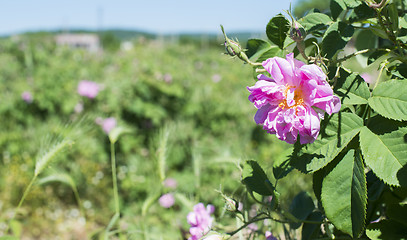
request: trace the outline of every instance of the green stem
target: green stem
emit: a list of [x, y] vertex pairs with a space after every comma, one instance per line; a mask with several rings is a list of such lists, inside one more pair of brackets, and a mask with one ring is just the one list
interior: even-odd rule
[[361, 50], [348, 55], [343, 57], [343, 58], [338, 59], [335, 61], [332, 62], [334, 63], [339, 63], [345, 61], [350, 58], [351, 58], [360, 54], [366, 53], [373, 50], [377, 50], [375, 49], [363, 49], [365, 50]]
[[116, 165], [115, 150], [114, 143], [111, 143], [111, 166], [112, 174], [113, 186], [114, 196], [115, 212], [116, 214], [120, 214], [119, 199], [118, 188], [117, 184]]
[[14, 213], [9, 221], [9, 223], [6, 228], [4, 232], [7, 233], [9, 229], [11, 221], [14, 220], [15, 217], [23, 203], [31, 188], [37, 177], [37, 175], [34, 175], [30, 182], [26, 188], [24, 192], [22, 197], [19, 202], [18, 205], [15, 210]]
[[375, 89], [379, 82], [384, 68], [385, 66], [385, 65], [383, 62], [379, 72], [377, 79], [374, 86], [373, 85], [373, 89]]
[[269, 219], [268, 215], [267, 217], [257, 218], [252, 219], [251, 221], [247, 222], [243, 225], [234, 231], [229, 233], [227, 234], [231, 236], [232, 236], [239, 232], [239, 231], [243, 229], [252, 223], [264, 220]]

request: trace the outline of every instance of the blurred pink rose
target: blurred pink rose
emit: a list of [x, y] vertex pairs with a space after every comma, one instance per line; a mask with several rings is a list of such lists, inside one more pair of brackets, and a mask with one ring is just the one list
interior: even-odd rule
[[96, 97], [100, 89], [100, 87], [98, 83], [91, 81], [85, 80], [83, 80], [79, 82], [77, 90], [79, 95], [92, 99]]
[[110, 117], [105, 119], [104, 119], [102, 123], [102, 128], [106, 134], [109, 134], [110, 131], [116, 127], [117, 123], [115, 118], [114, 117]]
[[373, 79], [371, 75], [367, 73], [364, 73], [360, 75], [364, 80], [366, 83], [372, 84], [372, 81]]
[[213, 218], [211, 215], [214, 211], [215, 209], [213, 205], [208, 204], [206, 208], [205, 207], [203, 203], [198, 203], [198, 204], [194, 206], [193, 212], [190, 212], [187, 216], [187, 220], [188, 222], [191, 226], [189, 230], [191, 237], [187, 239], [190, 240], [197, 240], [209, 232], [212, 226]]
[[277, 238], [273, 236], [273, 235], [270, 231], [266, 231], [265, 235], [266, 239], [267, 240], [277, 240]]
[[220, 74], [215, 74], [213, 75], [212, 76], [212, 80], [213, 82], [218, 83], [220, 81], [221, 81], [222, 78]]
[[168, 178], [164, 180], [164, 186], [169, 188], [174, 189], [177, 187], [177, 181], [173, 178]]
[[174, 205], [175, 201], [175, 199], [173, 195], [174, 194], [168, 193], [167, 194], [163, 194], [159, 199], [159, 203], [162, 207], [167, 208], [169, 208]]
[[33, 101], [33, 97], [31, 93], [32, 92], [26, 91], [25, 91], [21, 94], [21, 98], [27, 103], [32, 103]]

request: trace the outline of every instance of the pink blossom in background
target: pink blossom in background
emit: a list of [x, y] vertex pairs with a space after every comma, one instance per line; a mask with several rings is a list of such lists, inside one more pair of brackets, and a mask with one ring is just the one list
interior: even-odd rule
[[167, 208], [169, 208], [174, 205], [175, 201], [175, 199], [173, 195], [174, 194], [168, 193], [167, 194], [163, 194], [159, 199], [159, 203], [162, 207]]
[[32, 103], [33, 101], [33, 97], [31, 93], [32, 92], [26, 91], [25, 91], [21, 94], [21, 98], [27, 103]]
[[110, 131], [116, 127], [117, 123], [115, 118], [114, 117], [110, 117], [105, 119], [104, 119], [102, 123], [102, 128], [106, 134], [109, 134]]
[[163, 185], [164, 183], [164, 186], [169, 188], [174, 189], [177, 187], [177, 181], [173, 178], [167, 178], [166, 180], [165, 178]]
[[250, 91], [249, 99], [258, 110], [254, 118], [256, 123], [263, 125], [263, 129], [267, 130], [271, 134], [276, 134], [277, 138], [291, 144], [295, 143], [299, 134], [301, 144], [312, 143], [318, 137], [320, 129], [320, 120], [323, 116], [323, 111], [330, 115], [339, 111], [341, 107], [340, 99], [333, 95], [333, 90], [326, 80], [327, 76], [316, 64], [306, 65], [302, 62], [294, 59], [293, 53], [289, 53], [285, 59], [278, 57], [269, 58], [261, 64], [270, 73], [271, 78], [262, 74], [258, 75], [258, 80], [254, 86], [246, 88]]
[[203, 203], [198, 203], [198, 204], [194, 206], [193, 212], [190, 212], [187, 216], [187, 220], [188, 222], [191, 226], [189, 230], [191, 237], [187, 239], [190, 240], [197, 240], [209, 232], [212, 226], [213, 218], [211, 215], [214, 211], [215, 209], [213, 205], [208, 204], [206, 208], [205, 207]]
[[163, 78], [164, 82], [169, 83], [171, 83], [173, 79], [171, 74], [167, 73], [165, 74], [164, 74]]
[[77, 90], [79, 95], [92, 99], [96, 97], [100, 89], [100, 87], [98, 83], [91, 81], [85, 80], [83, 80], [79, 82]]
[[212, 80], [213, 82], [218, 83], [220, 81], [221, 81], [222, 78], [220, 74], [215, 74], [213, 75], [212, 76]]
[[371, 84], [372, 84], [372, 81], [373, 79], [371, 75], [367, 73], [364, 73], [360, 75], [364, 80], [366, 83]]
[[249, 224], [247, 227], [249, 230], [249, 231], [254, 232], [258, 230], [258, 226], [254, 223]]
[[277, 238], [273, 236], [273, 235], [270, 231], [266, 231], [265, 235], [266, 239], [267, 240], [277, 240]]

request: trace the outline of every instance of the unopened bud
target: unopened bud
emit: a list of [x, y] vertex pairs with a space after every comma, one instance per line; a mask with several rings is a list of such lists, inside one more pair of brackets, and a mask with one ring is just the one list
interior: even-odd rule
[[245, 61], [248, 62], [249, 60], [243, 49], [237, 41], [231, 40], [231, 39], [227, 37], [226, 33], [225, 33], [222, 24], [221, 27], [225, 40], [224, 44], [227, 54], [231, 55], [232, 56], [236, 56]]
[[226, 208], [228, 211], [235, 212], [239, 210], [239, 202], [238, 202], [235, 200], [231, 198], [224, 195], [222, 196], [224, 197], [226, 204]]
[[227, 41], [225, 41], [224, 44], [226, 52], [228, 55], [235, 56], [236, 54], [236, 53], [233, 49], [233, 48], [228, 45]]
[[297, 42], [301, 41], [305, 38], [306, 34], [306, 32], [303, 26], [297, 22], [298, 21], [293, 20], [290, 32], [290, 38]]

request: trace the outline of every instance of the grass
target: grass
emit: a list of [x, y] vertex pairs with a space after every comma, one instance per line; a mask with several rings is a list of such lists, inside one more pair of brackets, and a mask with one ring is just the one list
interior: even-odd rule
[[[240, 182], [241, 174], [238, 164], [248, 159], [254, 159], [260, 162], [270, 177], [273, 160], [280, 156], [288, 146], [259, 128], [253, 121], [255, 110], [247, 99], [246, 86], [254, 84], [251, 68], [220, 54], [223, 48], [213, 47], [202, 48], [193, 44], [165, 44], [154, 41], [135, 42], [131, 51], [104, 52], [92, 54], [85, 51], [57, 47], [50, 41], [40, 41], [23, 37], [18, 40], [2, 39], [0, 45], [2, 52], [0, 56], [0, 125], [0, 149], [3, 155], [0, 173], [0, 186], [3, 190], [0, 194], [0, 236], [6, 233], [14, 210], [19, 209], [19, 213], [14, 219], [8, 233], [23, 239], [102, 239], [108, 236], [123, 239], [182, 239], [188, 230], [186, 216], [197, 202], [216, 205], [215, 215], [218, 226], [236, 226], [235, 218], [223, 210], [225, 202], [218, 191], [243, 201], [245, 197], [245, 191]], [[87, 99], [78, 95], [76, 91], [78, 82], [84, 79], [95, 81], [104, 88], [95, 99]], [[283, 195], [293, 197], [298, 188], [310, 189], [310, 180], [299, 174], [293, 179], [283, 180], [278, 184], [293, 193]], [[107, 136], [94, 121], [98, 117], [104, 118], [111, 117], [116, 118], [119, 130]], [[168, 209], [161, 207], [157, 200], [164, 193], [173, 193], [176, 200], [174, 205]], [[22, 91], [30, 91], [35, 100], [29, 105], [21, 99]], [[178, 184], [174, 190], [161, 184], [168, 177], [175, 178]], [[40, 138], [48, 135], [62, 136], [41, 146]], [[79, 127], [70, 128], [59, 123], [71, 121]], [[83, 112], [74, 111], [78, 103], [83, 107]], [[252, 202], [245, 200], [249, 209]], [[297, 187], [291, 188], [293, 180]]]

